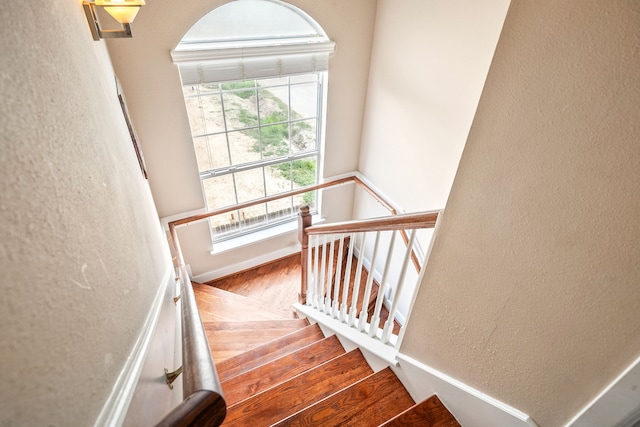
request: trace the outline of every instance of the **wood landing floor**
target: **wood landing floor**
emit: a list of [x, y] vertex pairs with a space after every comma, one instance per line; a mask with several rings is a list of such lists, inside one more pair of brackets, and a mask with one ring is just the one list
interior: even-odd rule
[[205, 283], [217, 288], [259, 301], [269, 302], [270, 310], [277, 309], [286, 318], [298, 318], [292, 308], [292, 303], [297, 302], [300, 289], [300, 253], [289, 256], [258, 267]]
[[[297, 315], [291, 304], [298, 301], [301, 277], [300, 252], [287, 257], [231, 275], [204, 283], [207, 285], [243, 296], [259, 302], [267, 303], [270, 311], [276, 311], [283, 315], [283, 319], [296, 319]], [[381, 328], [388, 317], [388, 310], [383, 306], [381, 313]], [[361, 282], [361, 299], [367, 277], [366, 271], [363, 271]], [[398, 334], [401, 326], [394, 321], [394, 333]], [[351, 274], [351, 283], [354, 283], [355, 265], [354, 261]]]

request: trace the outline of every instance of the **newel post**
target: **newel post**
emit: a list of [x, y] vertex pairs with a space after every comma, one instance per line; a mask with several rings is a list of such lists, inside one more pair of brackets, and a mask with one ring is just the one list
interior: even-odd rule
[[301, 246], [301, 292], [299, 293], [298, 300], [300, 304], [306, 304], [307, 287], [308, 279], [308, 245], [309, 237], [306, 231], [307, 227], [311, 226], [312, 220], [312, 216], [310, 212], [309, 206], [305, 205], [300, 208], [298, 220], [298, 235]]

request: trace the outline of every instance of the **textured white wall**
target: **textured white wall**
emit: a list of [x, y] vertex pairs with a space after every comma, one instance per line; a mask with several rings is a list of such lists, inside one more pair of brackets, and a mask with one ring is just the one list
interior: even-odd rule
[[404, 352], [531, 415], [542, 426], [562, 425], [640, 355], [640, 221], [640, 85], [638, 37], [640, 6], [635, 0], [589, 1], [513, 0], [510, 8], [428, 266], [402, 348]]
[[0, 426], [60, 425], [92, 425], [124, 364], [148, 312], [150, 303], [171, 262], [146, 181], [142, 178], [117, 98], [113, 71], [103, 42], [93, 42], [79, 1], [47, 2], [31, 0], [5, 3], [0, 7], [0, 95], [0, 180], [2, 187], [0, 194], [0, 300], [1, 360], [3, 384], [0, 393]]
[[[510, 0], [488, 1], [466, 0], [453, 2], [440, 0], [408, 0], [400, 2], [389, 0], [379, 0], [376, 22], [362, 143], [360, 153], [359, 170], [406, 212], [444, 208], [477, 105]], [[356, 216], [367, 215], [366, 211], [356, 207]]]
[[[179, 42], [186, 31], [203, 16], [226, 1], [223, 0], [150, 1], [139, 14], [132, 26], [134, 38], [129, 40], [113, 40], [108, 43], [114, 66], [126, 91], [131, 113], [141, 140], [149, 171], [149, 181], [159, 215], [163, 217], [202, 208], [204, 204], [177, 67], [172, 62], [169, 53]], [[291, 4], [300, 8], [318, 22], [337, 45], [337, 51], [330, 60], [324, 165], [323, 176], [327, 177], [356, 170], [358, 158], [376, 6], [376, 0], [325, 1], [291, 0]], [[195, 275], [237, 262], [240, 257], [246, 259], [255, 254], [264, 254], [296, 240], [296, 234], [234, 253], [213, 257], [209, 255], [211, 244], [206, 223], [191, 225], [191, 231], [181, 234], [181, 244]], [[351, 199], [341, 196], [337, 211], [327, 210], [327, 217], [339, 219], [345, 205], [351, 208]]]

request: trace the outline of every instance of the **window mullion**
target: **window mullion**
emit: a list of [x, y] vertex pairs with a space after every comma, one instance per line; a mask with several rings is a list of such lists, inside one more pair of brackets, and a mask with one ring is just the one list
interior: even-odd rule
[[[220, 97], [221, 107], [224, 129], [225, 138], [229, 163], [231, 166], [233, 163], [230, 148], [227, 122], [226, 117], [226, 113], [223, 94], [221, 83], [218, 87], [218, 92]], [[235, 187], [235, 180], [234, 182], [234, 189]], [[237, 200], [237, 193], [236, 198]]]
[[289, 156], [276, 158], [247, 164], [243, 165], [211, 170], [200, 173], [201, 179], [216, 177], [259, 168], [260, 167], [266, 167], [279, 164], [316, 156], [318, 155], [318, 150], [291, 154]]
[[262, 141], [262, 122], [261, 118], [260, 109], [259, 93], [257, 89], [258, 83], [257, 85], [257, 80], [254, 80], [254, 88], [256, 100], [256, 111], [258, 122], [258, 137], [259, 141], [260, 159], [262, 160], [264, 157], [264, 151]]

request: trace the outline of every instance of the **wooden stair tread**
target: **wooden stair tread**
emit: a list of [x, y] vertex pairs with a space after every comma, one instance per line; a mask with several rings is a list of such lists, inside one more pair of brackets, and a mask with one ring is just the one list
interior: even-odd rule
[[264, 392], [236, 404], [228, 407], [224, 426], [270, 425], [281, 420], [287, 416], [293, 414], [350, 385], [371, 375], [373, 372], [359, 350], [353, 350], [299, 375]]
[[321, 426], [325, 427], [336, 426], [367, 426], [378, 425], [414, 405], [414, 402], [404, 387], [388, 367], [321, 401], [281, 421], [273, 426]]
[[208, 285], [192, 282], [194, 292], [202, 321], [204, 322], [215, 321], [226, 321], [240, 317], [240, 312], [242, 315], [242, 320], [268, 320], [291, 319], [296, 318], [292, 310], [290, 313], [275, 309], [269, 309], [266, 305], [246, 297], [216, 288]]
[[262, 365], [289, 353], [293, 352], [314, 342], [323, 339], [324, 335], [317, 324], [314, 324], [298, 330], [282, 337], [230, 358], [216, 364], [217, 371], [221, 382], [225, 381], [233, 377]]
[[307, 319], [278, 319], [276, 320], [238, 321], [218, 321], [202, 322], [206, 330], [211, 331], [238, 331], [253, 330], [276, 329], [299, 329], [311, 325]]
[[310, 325], [307, 319], [282, 319], [280, 320], [272, 320], [229, 322], [203, 322], [203, 324], [214, 360], [218, 363], [290, 333]]
[[236, 376], [222, 383], [222, 387], [227, 405], [231, 406], [240, 401], [266, 390], [291, 378], [345, 353], [344, 349], [335, 335], [333, 335], [304, 347], [297, 351], [281, 357], [271, 362]]
[[388, 421], [380, 425], [380, 427], [399, 427], [414, 426], [437, 427], [461, 427], [458, 422], [442, 403], [435, 395], [415, 405]]

